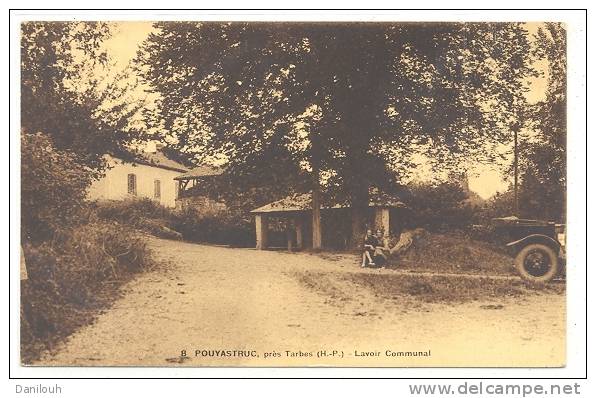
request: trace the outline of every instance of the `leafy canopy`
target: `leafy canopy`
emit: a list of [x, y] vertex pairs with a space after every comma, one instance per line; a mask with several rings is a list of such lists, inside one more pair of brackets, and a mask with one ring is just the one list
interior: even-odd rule
[[198, 161], [226, 163], [226, 175], [235, 186], [244, 188], [264, 184], [275, 188], [277, 192], [298, 191], [320, 184], [332, 196], [344, 197], [356, 204], [366, 203], [370, 185], [391, 192], [411, 169], [410, 157], [417, 152], [425, 152], [443, 167], [454, 166], [471, 159], [492, 158], [491, 146], [511, 140], [508, 130], [519, 106], [518, 90], [524, 91], [523, 78], [530, 73], [527, 32], [521, 24], [463, 23], [242, 23], [162, 22], [144, 44], [137, 58], [137, 66], [150, 86], [161, 96], [154, 123], [162, 128], [164, 139]]
[[123, 155], [127, 153], [126, 145], [138, 138], [138, 132], [131, 127], [131, 119], [142, 106], [128, 95], [133, 80], [129, 79], [130, 69], [112, 75], [108, 74], [114, 65], [110, 60], [103, 44], [111, 35], [110, 24], [98, 22], [26, 22], [21, 25], [21, 118], [23, 131], [33, 134], [43, 132], [51, 137], [53, 145], [59, 150], [73, 151], [81, 165], [97, 171], [104, 167], [102, 155], [109, 153]]

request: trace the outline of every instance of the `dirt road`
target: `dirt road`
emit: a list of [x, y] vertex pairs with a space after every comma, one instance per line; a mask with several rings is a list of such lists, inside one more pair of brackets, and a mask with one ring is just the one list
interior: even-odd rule
[[[565, 362], [565, 294], [551, 292], [521, 291], [512, 296], [478, 300], [473, 297], [449, 301], [427, 302], [428, 285], [409, 284], [407, 289], [396, 290], [375, 288], [397, 274], [390, 270], [360, 269], [354, 259], [338, 261], [305, 253], [290, 253], [198, 245], [151, 238], [150, 244], [156, 256], [168, 264], [139, 276], [124, 287], [126, 294], [92, 324], [79, 330], [55, 351], [45, 353], [35, 365], [66, 365], [89, 366], [109, 365], [250, 366], [324, 365], [375, 366], [562, 366]], [[445, 292], [460, 287], [449, 279], [444, 279]], [[477, 279], [472, 284], [482, 287], [484, 279]], [[402, 287], [404, 280], [396, 280]]]

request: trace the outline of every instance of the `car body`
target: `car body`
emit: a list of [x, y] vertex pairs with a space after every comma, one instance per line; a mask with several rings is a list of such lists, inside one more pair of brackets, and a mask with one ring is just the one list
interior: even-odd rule
[[515, 258], [515, 267], [522, 278], [534, 283], [546, 283], [562, 273], [565, 265], [565, 225], [547, 221], [527, 219], [520, 219], [513, 216], [511, 217], [496, 218], [492, 220], [496, 231]]

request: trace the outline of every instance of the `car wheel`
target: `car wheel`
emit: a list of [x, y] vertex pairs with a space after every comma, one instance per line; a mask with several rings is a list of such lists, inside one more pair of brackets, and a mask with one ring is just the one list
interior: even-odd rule
[[543, 244], [530, 244], [521, 250], [516, 257], [516, 267], [523, 279], [536, 283], [546, 283], [555, 277], [559, 270], [557, 253], [550, 247]]

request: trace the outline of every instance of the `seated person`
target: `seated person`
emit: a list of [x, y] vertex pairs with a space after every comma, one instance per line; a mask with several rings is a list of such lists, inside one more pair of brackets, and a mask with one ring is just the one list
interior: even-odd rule
[[376, 237], [377, 243], [373, 256], [374, 263], [381, 265], [385, 264], [387, 261], [387, 256], [384, 252], [389, 250], [388, 243], [383, 234], [382, 230], [378, 229], [376, 233]]
[[364, 242], [364, 251], [362, 255], [362, 263], [361, 267], [366, 267], [368, 259], [368, 265], [374, 266], [375, 264], [372, 257], [373, 257], [375, 253], [376, 247], [378, 245], [378, 241], [376, 237], [372, 234], [372, 230], [368, 229], [367, 230]]

